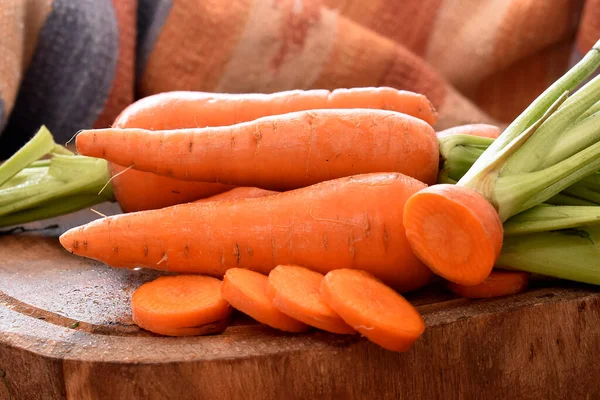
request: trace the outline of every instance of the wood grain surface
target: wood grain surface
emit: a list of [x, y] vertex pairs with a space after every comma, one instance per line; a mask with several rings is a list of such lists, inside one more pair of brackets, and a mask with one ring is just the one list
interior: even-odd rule
[[[131, 320], [129, 300], [134, 288], [159, 275], [153, 271], [112, 269], [102, 264], [72, 256], [60, 247], [56, 236], [67, 228], [96, 218], [90, 211], [82, 211], [70, 216], [34, 224], [27, 228], [41, 228], [58, 224], [53, 228], [0, 236], [0, 399], [398, 399], [600, 399], [600, 364], [597, 360], [600, 347], [600, 292], [593, 287], [549, 280], [537, 280], [527, 293], [498, 299], [474, 301], [456, 298], [438, 286], [408, 296], [423, 314], [427, 325], [426, 332], [409, 353], [402, 354], [386, 351], [358, 337], [347, 337], [314, 331], [303, 334], [283, 334], [238, 314], [224, 333], [212, 336], [181, 338], [160, 337], [139, 329]], [[109, 214], [119, 212], [115, 205], [105, 204], [99, 210]]]

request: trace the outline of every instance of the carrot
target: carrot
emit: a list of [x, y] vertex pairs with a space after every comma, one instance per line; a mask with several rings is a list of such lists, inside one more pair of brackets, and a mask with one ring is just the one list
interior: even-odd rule
[[494, 125], [484, 124], [467, 124], [463, 125], [457, 126], [440, 131], [436, 133], [438, 138], [453, 135], [465, 135], [489, 138], [496, 139], [502, 132], [500, 128]]
[[297, 264], [322, 273], [338, 268], [366, 269], [400, 291], [414, 290], [426, 284], [433, 274], [413, 253], [406, 239], [402, 221], [402, 211], [407, 198], [426, 186], [421, 182], [398, 173], [375, 173], [337, 179], [307, 187], [266, 197], [233, 201], [191, 203], [143, 212], [117, 215], [96, 220], [65, 232], [60, 238], [61, 244], [72, 253], [105, 262], [109, 266], [132, 268], [140, 266], [154, 269], [205, 274], [222, 277], [227, 270], [234, 267], [247, 268], [267, 274], [279, 264]]
[[399, 172], [427, 183], [434, 183], [437, 178], [439, 155], [437, 138], [431, 126], [419, 119], [392, 111], [359, 109], [355, 110], [313, 110], [261, 118], [254, 121], [225, 127], [175, 130], [155, 132], [139, 129], [112, 129], [84, 130], [77, 137], [77, 149], [81, 154], [102, 158], [120, 165], [133, 165], [136, 169], [182, 179], [216, 182], [278, 190], [293, 189], [340, 177], [372, 172]]
[[275, 307], [267, 295], [268, 277], [257, 272], [246, 269], [238, 268], [231, 268], [226, 272], [221, 289], [222, 297], [230, 303], [232, 307], [248, 315], [261, 323], [280, 330], [290, 332], [302, 332], [307, 330], [308, 326], [301, 322], [285, 314]]
[[320, 287], [324, 275], [300, 266], [286, 265], [279, 265], [269, 273], [268, 281], [267, 294], [276, 308], [288, 315], [311, 326], [333, 333], [344, 334], [353, 334], [357, 332], [349, 326], [326, 304], [320, 299]]
[[200, 199], [195, 202], [221, 201], [238, 200], [242, 199], [257, 198], [269, 196], [279, 193], [275, 191], [271, 191], [254, 187], [237, 187], [222, 193], [206, 198]]
[[111, 182], [115, 198], [123, 212], [130, 212], [157, 209], [202, 199], [219, 194], [232, 189], [235, 186], [216, 183], [199, 182], [179, 180], [167, 177], [126, 168], [110, 162], [108, 166], [111, 177]]
[[490, 298], [504, 296], [518, 293], [524, 291], [528, 285], [529, 277], [529, 273], [517, 271], [504, 271], [494, 270], [489, 275], [482, 283], [472, 286], [467, 286], [449, 282], [448, 285], [449, 290], [461, 297], [476, 299], [481, 298]]
[[132, 316], [135, 323], [142, 328], [155, 333], [172, 336], [187, 336], [213, 333], [223, 330], [228, 324], [232, 308], [221, 296], [221, 281], [211, 277], [193, 275], [161, 276], [160, 277], [139, 287], [132, 296]]
[[[165, 130], [204, 127], [226, 126], [267, 116], [312, 109], [345, 108], [366, 108], [381, 109], [401, 112], [422, 119], [432, 125], [437, 121], [437, 113], [427, 98], [421, 94], [384, 87], [368, 88], [337, 89], [333, 91], [321, 90], [301, 90], [285, 91], [272, 94], [224, 94], [183, 91], [164, 92], [143, 98], [130, 105], [118, 116], [113, 124], [114, 128], [136, 128], [152, 130]], [[161, 208], [208, 197], [229, 190], [233, 186], [210, 182], [188, 182], [169, 177], [132, 169], [125, 171], [125, 167], [109, 163], [115, 197], [124, 212], [130, 212]]]
[[394, 351], [408, 351], [413, 344], [424, 332], [425, 326], [423, 319], [416, 309], [403, 297], [365, 271], [344, 269], [332, 271], [325, 275], [321, 285], [320, 292], [321, 299], [326, 303], [347, 323], [368, 339], [386, 349]]
[[165, 92], [149, 96], [139, 100], [119, 115], [118, 119], [122, 125], [129, 127], [138, 127], [153, 130], [162, 130], [189, 127], [224, 126], [254, 120], [262, 117], [306, 110], [364, 108], [396, 111], [413, 116], [433, 125], [437, 122], [437, 113], [427, 98], [422, 94], [385, 87], [366, 87], [362, 88], [338, 89], [332, 91], [324, 90], [293, 90], [267, 94], [227, 94], [185, 91]]
[[406, 234], [416, 255], [428, 265], [434, 273], [450, 281], [465, 285], [474, 285], [482, 282], [489, 274], [501, 251], [503, 236], [502, 222], [493, 206], [477, 192], [460, 186], [444, 184], [427, 187], [411, 197], [405, 205], [403, 222], [406, 229]]

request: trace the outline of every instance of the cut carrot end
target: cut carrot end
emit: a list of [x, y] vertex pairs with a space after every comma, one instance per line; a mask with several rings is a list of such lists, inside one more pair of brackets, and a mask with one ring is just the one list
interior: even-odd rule
[[368, 339], [386, 349], [399, 352], [408, 351], [425, 330], [425, 325], [423, 319], [416, 309], [403, 297], [395, 291], [365, 271], [346, 269], [339, 269], [329, 272], [323, 279], [320, 291], [322, 299], [351, 326]]
[[177, 276], [164, 276], [140, 286], [134, 293], [132, 297], [132, 316], [135, 323], [142, 328], [155, 333], [176, 336], [213, 333], [223, 329], [233, 309], [221, 296], [221, 281], [210, 277], [195, 275], [179, 275]]
[[268, 280], [267, 276], [251, 270], [239, 268], [232, 268], [227, 271], [224, 277], [221, 289], [222, 296], [234, 308], [248, 315], [261, 323], [280, 330], [290, 332], [302, 332], [308, 329], [307, 325], [283, 313], [275, 307], [267, 295], [267, 291]]
[[450, 291], [459, 296], [467, 298], [476, 299], [490, 298], [516, 294], [522, 292], [527, 288], [529, 280], [529, 273], [518, 271], [503, 271], [494, 270], [490, 274], [482, 283], [472, 286], [467, 286], [449, 282], [447, 286]]
[[321, 300], [320, 289], [323, 275], [319, 273], [300, 266], [278, 266], [270, 272], [268, 279], [268, 290], [267, 294], [272, 301], [274, 306], [284, 313], [311, 326], [333, 333], [344, 334], [352, 334], [356, 333], [334, 310]]
[[502, 223], [498, 214], [491, 204], [476, 191], [459, 186], [442, 184], [429, 187], [422, 190], [410, 197], [404, 208], [403, 221], [408, 240], [415, 254], [438, 275], [449, 281], [464, 285], [477, 285], [487, 278], [499, 256], [502, 245], [503, 231]]

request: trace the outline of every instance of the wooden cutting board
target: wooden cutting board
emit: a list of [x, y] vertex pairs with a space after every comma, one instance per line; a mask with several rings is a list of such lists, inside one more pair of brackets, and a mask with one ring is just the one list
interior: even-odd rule
[[[28, 226], [36, 228], [57, 224], [57, 228], [0, 237], [0, 399], [287, 399], [600, 399], [600, 362], [600, 291], [592, 287], [556, 281], [539, 281], [526, 293], [510, 297], [476, 301], [455, 298], [438, 286], [408, 296], [424, 315], [428, 329], [410, 352], [402, 354], [386, 351], [358, 337], [346, 337], [316, 331], [304, 334], [283, 334], [237, 314], [234, 324], [221, 335], [181, 338], [160, 337], [141, 330], [132, 323], [129, 307], [130, 294], [140, 284], [157, 276], [157, 272], [118, 270], [70, 255], [60, 247], [56, 236], [69, 227], [86, 222], [96, 217], [89, 211], [83, 211], [70, 216]], [[115, 206], [105, 204], [100, 209], [109, 214], [119, 212]]]

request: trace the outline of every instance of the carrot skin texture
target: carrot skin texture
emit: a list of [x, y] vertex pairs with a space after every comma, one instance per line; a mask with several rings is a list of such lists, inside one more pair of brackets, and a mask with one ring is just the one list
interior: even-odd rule
[[438, 138], [444, 137], [445, 136], [461, 134], [496, 139], [503, 132], [500, 128], [494, 125], [486, 124], [469, 124], [457, 126], [440, 131], [436, 133]]
[[355, 330], [344, 322], [320, 297], [320, 287], [324, 276], [320, 273], [298, 266], [280, 265], [271, 271], [268, 278], [267, 295], [275, 306], [282, 312], [311, 326], [330, 332], [340, 334], [356, 334]]
[[480, 299], [491, 298], [516, 294], [522, 292], [527, 288], [529, 281], [529, 273], [518, 271], [503, 271], [494, 270], [490, 274], [482, 283], [472, 286], [468, 286], [457, 284], [449, 281], [447, 285], [449, 290], [455, 294], [462, 297], [474, 299]]
[[135, 291], [132, 297], [132, 316], [135, 323], [140, 327], [155, 333], [173, 336], [185, 336], [216, 332], [225, 326], [232, 312], [232, 307], [221, 297], [221, 281], [211, 277], [192, 275], [179, 275], [177, 276], [163, 276], [142, 285]]
[[378, 109], [401, 112], [423, 120], [433, 126], [437, 121], [438, 114], [428, 99], [422, 94], [385, 87], [357, 88], [329, 90], [293, 90], [267, 94], [228, 94], [186, 91], [176, 91], [160, 93], [140, 99], [124, 110], [118, 118], [122, 126], [135, 127], [157, 130], [214, 126], [224, 126], [254, 120], [262, 117], [306, 110], [363, 108]]
[[336, 268], [366, 269], [400, 291], [409, 291], [423, 286], [430, 280], [432, 273], [413, 253], [407, 240], [402, 223], [402, 213], [406, 199], [427, 185], [398, 173], [379, 173], [361, 175], [323, 182], [312, 186], [266, 197], [234, 201], [191, 203], [166, 208], [103, 218], [65, 232], [60, 238], [61, 245], [72, 253], [101, 261], [111, 266], [131, 268], [141, 266], [154, 269], [179, 272], [198, 273], [222, 277], [229, 268], [237, 267], [250, 269], [267, 274], [279, 264], [296, 264], [323, 273]]
[[255, 271], [239, 268], [231, 268], [225, 274], [221, 290], [223, 298], [230, 303], [232, 307], [248, 315], [257, 321], [276, 329], [289, 332], [305, 332], [309, 327], [305, 324], [283, 313], [275, 307], [267, 295], [268, 277]]
[[389, 287], [382, 283], [367, 272], [359, 270], [340, 269], [329, 272], [323, 279], [320, 290], [320, 297], [351, 326], [368, 339], [388, 350], [402, 352], [408, 351], [425, 330], [424, 320], [418, 312], [406, 299]]
[[434, 273], [449, 281], [468, 286], [479, 284], [487, 278], [500, 254], [503, 238], [503, 227], [499, 215], [490, 203], [476, 191], [456, 185], [441, 184], [425, 188], [409, 198], [404, 209], [403, 221], [409, 243], [417, 256], [432, 269]]
[[261, 118], [253, 121], [225, 127], [173, 130], [156, 132], [140, 129], [106, 129], [82, 131], [76, 138], [77, 150], [83, 155], [102, 158], [120, 165], [134, 165], [135, 169], [185, 180], [222, 183], [276, 190], [295, 189], [327, 180], [364, 173], [381, 172], [399, 172], [429, 184], [436, 183], [439, 160], [439, 144], [433, 128], [422, 120], [401, 113], [379, 110], [337, 110], [313, 110]]

